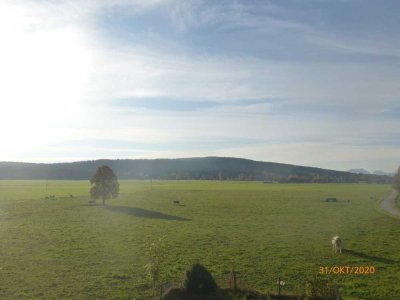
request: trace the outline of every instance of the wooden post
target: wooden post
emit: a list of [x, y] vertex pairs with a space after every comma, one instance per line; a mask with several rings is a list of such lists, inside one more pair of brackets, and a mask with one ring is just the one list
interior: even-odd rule
[[237, 290], [237, 282], [236, 273], [234, 269], [233, 271], [233, 278], [234, 292], [238, 291]]
[[279, 276], [278, 279], [278, 296], [280, 300], [281, 292], [281, 280]]
[[233, 290], [235, 293], [237, 290], [237, 280], [235, 268], [235, 262], [234, 264], [233, 262], [232, 267], [229, 277], [229, 282], [230, 286]]
[[336, 298], [337, 300], [341, 300], [341, 297], [338, 286], [336, 284], [335, 286], [335, 290]]

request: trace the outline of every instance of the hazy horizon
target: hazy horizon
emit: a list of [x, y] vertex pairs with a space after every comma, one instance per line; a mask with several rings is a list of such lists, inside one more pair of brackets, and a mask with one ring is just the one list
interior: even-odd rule
[[[77, 163], [87, 161], [110, 160], [156, 160], [161, 159], [159, 160], [170, 159], [172, 160], [177, 159], [190, 159], [207, 158], [214, 157], [219, 158], [238, 159], [253, 160], [251, 161], [262, 162], [282, 164], [288, 164], [283, 162], [275, 162], [259, 160], [254, 160], [246, 158], [240, 157], [217, 156], [213, 156], [193, 157], [187, 156], [189, 157], [173, 157], [165, 158], [167, 157], [149, 158], [116, 158], [112, 159], [108, 158], [101, 158], [84, 160], [68, 161], [41, 162], [19, 161], [0, 161], [0, 163], [11, 163], [44, 164], [54, 164], [73, 163]], [[388, 172], [381, 170], [370, 170], [361, 167], [355, 168], [345, 170], [329, 169], [335, 171], [344, 171], [348, 172], [351, 171], [356, 174], [361, 174], [358, 172], [353, 171], [360, 170], [366, 171], [372, 174], [376, 171], [382, 171], [386, 173], [395, 174], [396, 171]], [[295, 165], [301, 167], [312, 167], [314, 166], [300, 165]], [[288, 165], [294, 165], [293, 163]], [[320, 168], [319, 166], [315, 168]], [[321, 169], [326, 169], [325, 167]]]
[[4, 1], [0, 2], [0, 31], [2, 38], [0, 80], [2, 87], [0, 91], [2, 140], [0, 161], [50, 162], [66, 162], [101, 159], [179, 158], [214, 156], [235, 157], [345, 171], [358, 168], [394, 172], [400, 164], [400, 106], [399, 102], [400, 58], [399, 38], [400, 34], [399, 1], [364, 2], [356, 0], [342, 1], [253, 1], [197, 1], [159, 0], [143, 1], [114, 0], [105, 2], [69, 0], [51, 1]]

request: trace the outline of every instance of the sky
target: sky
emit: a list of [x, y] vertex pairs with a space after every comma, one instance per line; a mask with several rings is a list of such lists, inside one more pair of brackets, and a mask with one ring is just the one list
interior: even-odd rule
[[394, 172], [400, 163], [400, 1], [341, 0], [273, 1], [122, 0], [95, 1], [73, 0], [1, 0], [0, 5], [0, 124], [1, 136], [0, 161], [47, 162], [64, 162], [110, 158], [168, 158], [213, 156], [236, 157], [341, 170], [356, 168]]

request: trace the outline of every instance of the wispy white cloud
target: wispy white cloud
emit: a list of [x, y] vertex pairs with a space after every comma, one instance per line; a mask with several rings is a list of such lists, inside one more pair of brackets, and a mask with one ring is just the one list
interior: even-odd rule
[[310, 40], [317, 45], [337, 52], [355, 54], [361, 54], [373, 56], [377, 56], [393, 58], [398, 58], [400, 55], [400, 49], [399, 51], [400, 44], [397, 36], [388, 38], [384, 36], [376, 34], [375, 36], [366, 38], [350, 36], [346, 37], [341, 37], [327, 36], [322, 33], [316, 33], [310, 37]]
[[191, 55], [191, 56], [177, 56], [173, 54], [134, 46], [127, 49], [120, 49], [116, 48], [111, 52], [100, 53], [98, 71], [94, 78], [96, 87], [101, 87], [100, 94], [109, 99], [125, 97], [162, 96], [172, 98], [207, 100], [266, 99], [270, 98], [293, 99], [299, 104], [324, 103], [343, 106], [357, 106], [362, 109], [368, 105], [394, 105], [400, 95], [397, 86], [397, 79], [400, 73], [396, 65], [383, 65], [376, 63], [351, 63], [345, 62], [333, 63], [290, 63], [251, 58]]

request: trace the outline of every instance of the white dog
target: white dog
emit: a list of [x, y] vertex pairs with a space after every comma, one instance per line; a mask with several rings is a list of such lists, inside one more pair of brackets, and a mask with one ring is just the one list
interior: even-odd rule
[[340, 237], [338, 236], [334, 236], [332, 239], [332, 245], [333, 249], [336, 253], [338, 252], [342, 253], [342, 242]]

